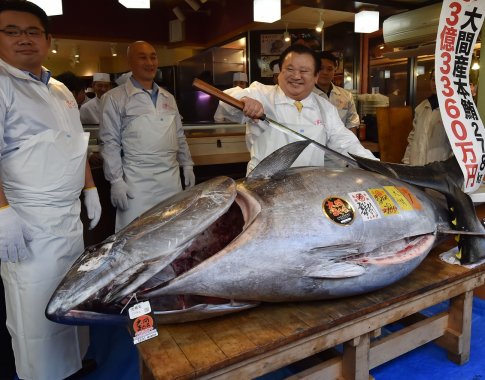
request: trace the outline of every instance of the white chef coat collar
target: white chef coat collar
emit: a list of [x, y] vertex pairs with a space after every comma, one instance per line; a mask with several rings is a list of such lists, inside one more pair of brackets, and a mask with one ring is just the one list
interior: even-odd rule
[[9, 74], [18, 78], [23, 79], [33, 80], [41, 82], [47, 85], [51, 77], [51, 72], [44, 67], [41, 68], [41, 78], [36, 77], [36, 76], [29, 72], [21, 70], [15, 67], [0, 59], [0, 66], [6, 69]]
[[[127, 88], [127, 92], [128, 96], [130, 96], [136, 93], [143, 91], [143, 88], [138, 81], [131, 76], [130, 76], [129, 80], [127, 80], [125, 84]], [[168, 93], [162, 88], [160, 88], [154, 81], [153, 84], [152, 90], [154, 90], [154, 92], [158, 92], [159, 95], [164, 95], [162, 96], [168, 97]]]
[[[289, 104], [293, 105], [295, 101], [295, 100], [287, 96], [283, 91], [279, 85], [276, 85], [277, 88], [275, 98], [275, 104]], [[315, 104], [313, 96], [312, 97], [313, 92], [307, 96], [307, 97], [300, 101], [302, 102], [304, 108], [314, 108]]]

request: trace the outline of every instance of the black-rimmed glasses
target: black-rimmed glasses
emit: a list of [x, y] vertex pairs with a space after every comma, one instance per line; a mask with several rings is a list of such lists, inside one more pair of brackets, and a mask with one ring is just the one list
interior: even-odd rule
[[38, 28], [33, 27], [31, 28], [23, 29], [16, 27], [6, 27], [8, 28], [0, 29], [0, 33], [1, 32], [5, 34], [9, 37], [19, 37], [23, 34], [24, 34], [28, 37], [33, 38], [38, 38], [42, 37], [42, 35], [46, 33], [45, 31]]

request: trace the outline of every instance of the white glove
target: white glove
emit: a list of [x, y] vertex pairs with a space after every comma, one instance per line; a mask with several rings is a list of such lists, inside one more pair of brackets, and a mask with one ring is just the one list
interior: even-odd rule
[[193, 166], [183, 166], [184, 183], [186, 188], [193, 187], [195, 184], [195, 177], [193, 169]]
[[27, 225], [18, 215], [12, 207], [8, 206], [7, 207], [0, 209], [0, 257], [1, 261], [7, 261], [14, 262], [21, 261], [30, 257], [31, 256], [30, 252], [26, 247], [26, 241], [31, 241], [33, 237], [29, 227]]
[[133, 199], [134, 196], [128, 186], [122, 178], [111, 183], [111, 202], [113, 206], [122, 210], [126, 210], [128, 207], [128, 198]]
[[83, 189], [84, 200], [84, 204], [86, 208], [88, 217], [91, 221], [88, 229], [92, 230], [99, 222], [102, 210], [100, 203], [98, 192], [96, 187], [91, 187], [93, 188]]

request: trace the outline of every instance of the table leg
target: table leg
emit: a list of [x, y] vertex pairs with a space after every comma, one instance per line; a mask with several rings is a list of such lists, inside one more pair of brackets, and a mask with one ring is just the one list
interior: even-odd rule
[[468, 291], [458, 296], [450, 299], [448, 326], [445, 333], [441, 338], [437, 339], [436, 343], [447, 350], [449, 360], [461, 365], [469, 361], [470, 353], [471, 329], [472, 308], [473, 300], [473, 291]]
[[344, 349], [342, 363], [342, 375], [345, 380], [369, 380], [369, 361], [370, 339], [370, 335], [367, 333], [344, 343]]

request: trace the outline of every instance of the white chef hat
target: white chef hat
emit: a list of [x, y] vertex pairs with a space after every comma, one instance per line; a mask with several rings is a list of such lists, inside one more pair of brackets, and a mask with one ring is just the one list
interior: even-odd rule
[[115, 83], [119, 86], [125, 83], [129, 79], [132, 74], [131, 70], [130, 72], [124, 73], [115, 80]]
[[240, 82], [248, 82], [248, 78], [246, 73], [241, 72], [237, 72], [233, 74], [233, 82], [239, 81]]
[[86, 87], [85, 93], [93, 93], [94, 91], [92, 87], [88, 87], [87, 89]]
[[106, 73], [94, 73], [93, 78], [93, 82], [110, 82], [110, 75]]
[[281, 72], [280, 71], [279, 64], [275, 64], [273, 67], [273, 74], [277, 74]]

